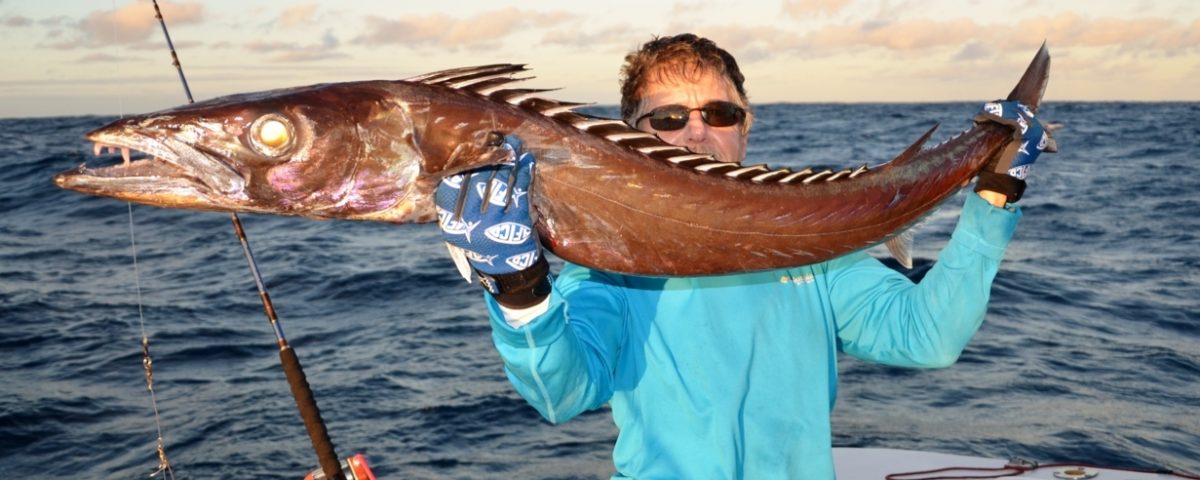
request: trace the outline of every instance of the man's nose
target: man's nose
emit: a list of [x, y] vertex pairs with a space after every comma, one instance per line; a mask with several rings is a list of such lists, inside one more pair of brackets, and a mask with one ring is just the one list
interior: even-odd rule
[[708, 125], [702, 120], [702, 113], [698, 110], [690, 111], [688, 121], [685, 127], [687, 139], [689, 140], [696, 141], [702, 140], [707, 136]]

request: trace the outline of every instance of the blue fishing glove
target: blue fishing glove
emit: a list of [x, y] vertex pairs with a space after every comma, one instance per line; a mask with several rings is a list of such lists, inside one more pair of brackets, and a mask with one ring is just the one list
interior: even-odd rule
[[531, 216], [528, 195], [535, 162], [534, 155], [524, 150], [520, 138], [510, 135], [504, 138], [504, 147], [511, 152], [510, 161], [494, 167], [483, 168], [447, 177], [439, 184], [435, 197], [440, 229], [460, 270], [470, 282], [470, 274], [463, 268], [465, 263], [480, 279], [481, 283], [500, 303], [513, 308], [523, 308], [537, 304], [549, 294], [548, 264], [541, 254]]
[[1005, 194], [1009, 203], [1014, 203], [1020, 199], [1025, 189], [1025, 180], [1032, 165], [1043, 151], [1055, 151], [1054, 141], [1040, 121], [1036, 120], [1033, 113], [1027, 106], [1015, 101], [998, 101], [985, 104], [976, 121], [991, 121], [1011, 127], [1014, 132], [1014, 139], [996, 161], [987, 165], [980, 173], [975, 191], [990, 190]]

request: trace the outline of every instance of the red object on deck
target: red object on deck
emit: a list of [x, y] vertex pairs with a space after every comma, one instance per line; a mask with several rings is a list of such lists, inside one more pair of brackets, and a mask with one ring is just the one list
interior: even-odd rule
[[[376, 480], [376, 478], [370, 469], [365, 457], [361, 454], [356, 454], [342, 461], [342, 468], [347, 480]], [[307, 474], [304, 480], [328, 480], [321, 469], [319, 468]]]

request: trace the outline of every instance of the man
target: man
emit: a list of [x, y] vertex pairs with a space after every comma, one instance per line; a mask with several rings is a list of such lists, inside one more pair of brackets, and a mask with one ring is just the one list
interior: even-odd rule
[[[450, 178], [439, 188], [437, 201], [452, 253], [460, 247], [485, 281], [494, 342], [504, 361], [507, 375], [519, 393], [553, 424], [609, 402], [620, 433], [613, 453], [617, 478], [833, 478], [830, 417], [836, 393], [836, 355], [840, 351], [871, 361], [911, 367], [940, 367], [953, 363], [984, 318], [991, 281], [1021, 213], [997, 192], [969, 196], [954, 236], [919, 286], [862, 252], [805, 267], [713, 277], [653, 278], [608, 273], [567, 264], [552, 284], [535, 238], [514, 246], [452, 233], [456, 208], [464, 212], [462, 221], [479, 222], [476, 232], [495, 226], [530, 228], [528, 204], [517, 199], [509, 208], [479, 208], [490, 178], [516, 177], [512, 189], [527, 188], [533, 157], [522, 150], [519, 139], [507, 137], [515, 162], [496, 171]], [[752, 118], [740, 71], [733, 57], [707, 39], [686, 34], [652, 40], [626, 57], [622, 86], [622, 116], [630, 125], [723, 161], [740, 162], [744, 158]]]

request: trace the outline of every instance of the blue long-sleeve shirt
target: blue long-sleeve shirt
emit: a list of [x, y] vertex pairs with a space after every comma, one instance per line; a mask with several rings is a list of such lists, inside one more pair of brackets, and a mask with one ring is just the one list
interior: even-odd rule
[[607, 273], [567, 264], [554, 283], [548, 310], [529, 323], [514, 329], [488, 294], [495, 346], [503, 357], [507, 375], [517, 391], [551, 423], [561, 422], [609, 402], [619, 434], [614, 451], [615, 478], [776, 478], [833, 479], [830, 418], [836, 394], [838, 350], [873, 362], [912, 367], [941, 367], [953, 364], [983, 320], [992, 280], [1021, 213], [1015, 208], [996, 208], [970, 193], [951, 240], [919, 285], [861, 252], [805, 267], [714, 277], [654, 278]]

